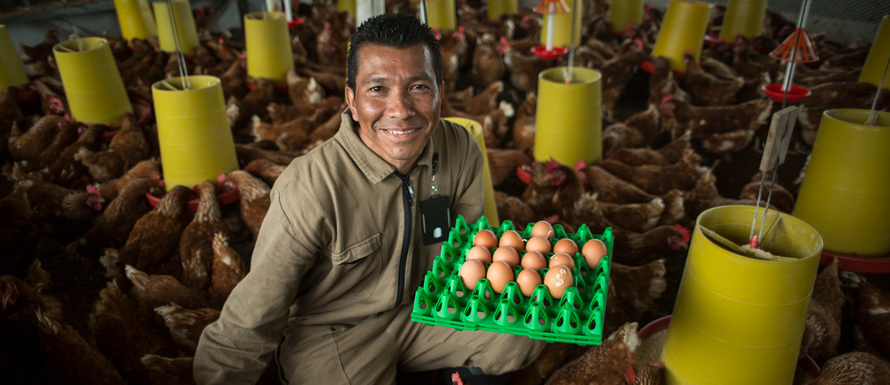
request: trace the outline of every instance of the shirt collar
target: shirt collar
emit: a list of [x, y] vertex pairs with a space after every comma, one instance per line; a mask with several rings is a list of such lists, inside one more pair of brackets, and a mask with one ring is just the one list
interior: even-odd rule
[[[376, 184], [394, 173], [397, 169], [392, 165], [388, 163], [371, 150], [361, 139], [357, 132], [348, 107], [342, 114], [341, 124], [338, 132], [335, 137], [338, 142], [344, 147], [348, 154], [371, 183]], [[430, 166], [432, 161], [432, 156], [435, 151], [434, 139], [437, 133], [441, 132], [442, 128], [442, 120], [440, 119], [439, 126], [426, 144], [420, 157], [417, 162], [417, 166]]]

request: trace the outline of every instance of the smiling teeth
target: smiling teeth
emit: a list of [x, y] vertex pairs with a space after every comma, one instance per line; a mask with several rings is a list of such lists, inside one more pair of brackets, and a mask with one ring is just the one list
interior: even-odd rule
[[410, 133], [416, 131], [416, 129], [411, 129], [413, 130], [402, 131], [398, 131], [390, 130], [390, 133], [398, 135], [401, 135]]

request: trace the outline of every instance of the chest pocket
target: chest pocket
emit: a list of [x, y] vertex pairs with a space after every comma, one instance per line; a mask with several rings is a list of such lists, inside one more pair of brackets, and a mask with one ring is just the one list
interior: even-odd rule
[[337, 285], [348, 289], [342, 294], [343, 299], [354, 301], [366, 298], [372, 294], [378, 283], [383, 262], [379, 252], [381, 245], [381, 234], [377, 233], [348, 247], [340, 253], [331, 253], [331, 259], [336, 275], [340, 281]]

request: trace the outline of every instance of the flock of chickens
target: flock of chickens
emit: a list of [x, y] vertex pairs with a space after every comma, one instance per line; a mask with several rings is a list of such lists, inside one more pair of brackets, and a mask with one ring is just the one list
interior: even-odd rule
[[[215, 320], [230, 291], [247, 272], [253, 243], [269, 205], [269, 188], [289, 162], [333, 136], [339, 127], [345, 81], [346, 46], [355, 22], [333, 3], [317, 1], [296, 9], [305, 22], [291, 30], [295, 69], [288, 74], [286, 94], [265, 79], [248, 79], [243, 46], [227, 32], [217, 37], [207, 31], [210, 9], [195, 10], [201, 43], [185, 65], [189, 73], [220, 77], [241, 169], [189, 189], [180, 185], [165, 193], [156, 127], [150, 118], [128, 114], [116, 128], [72, 120], [51, 52], [61, 33], [54, 28], [37, 47], [20, 45], [21, 58], [32, 77], [28, 87], [9, 87], [0, 93], [0, 153], [2, 159], [0, 245], [0, 370], [11, 383], [191, 384], [191, 360], [202, 328]], [[605, 330], [610, 337], [598, 348], [550, 343], [536, 363], [514, 375], [514, 383], [527, 384], [656, 384], [662, 370], [654, 361], [630, 379], [627, 368], [635, 362], [638, 322], [666, 315], [653, 304], [673, 301], [666, 279], [666, 261], [682, 267], [691, 229], [698, 214], [714, 206], [755, 203], [761, 174], [730, 197], [719, 193], [714, 168], [736, 154], [758, 150], [776, 106], [759, 91], [762, 85], [781, 82], [782, 65], [766, 55], [791, 33], [795, 25], [768, 11], [763, 36], [707, 46], [699, 62], [687, 54], [685, 75], [672, 72], [663, 58], [649, 59], [664, 11], [647, 6], [643, 23], [617, 36], [608, 31], [605, 1], [584, 1], [583, 36], [573, 63], [602, 72], [602, 101], [607, 123], [602, 131], [604, 159], [595, 164], [536, 162], [530, 155], [534, 144], [537, 73], [546, 68], [566, 64], [566, 57], [548, 62], [529, 53], [541, 34], [541, 16], [524, 8], [499, 22], [488, 22], [484, 5], [471, 0], [458, 4], [458, 30], [439, 32], [445, 87], [442, 115], [472, 118], [482, 124], [500, 219], [523, 225], [544, 218], [571, 233], [584, 223], [596, 234], [611, 226], [615, 237]], [[814, 384], [890, 383], [889, 295], [856, 273], [840, 272], [832, 264], [817, 279], [801, 351], [823, 366]], [[792, 151], [806, 152], [814, 140], [821, 113], [828, 108], [869, 108], [877, 88], [856, 81], [870, 45], [836, 46], [822, 34], [812, 34], [821, 61], [798, 66], [794, 84], [809, 87], [814, 94], [803, 100]], [[106, 36], [131, 99], [152, 103], [150, 85], [161, 79], [180, 76], [177, 56], [159, 50], [156, 38], [126, 40]], [[774, 210], [792, 211], [797, 184], [790, 189], [776, 184], [771, 202]], [[621, 104], [632, 94], [649, 94], [642, 111], [621, 112]], [[416, 2], [387, 1], [388, 13], [416, 13]], [[216, 195], [236, 185], [240, 202], [220, 207]], [[648, 90], [627, 90], [627, 85], [648, 76]], [[718, 6], [709, 34], [719, 30], [723, 9]], [[890, 101], [890, 90], [879, 93], [881, 107]], [[263, 383], [276, 383], [274, 368], [269, 369]], [[148, 204], [146, 193], [161, 197], [155, 208]], [[651, 76], [639, 70], [645, 61], [652, 61]], [[188, 201], [198, 201], [194, 212], [187, 210]]]

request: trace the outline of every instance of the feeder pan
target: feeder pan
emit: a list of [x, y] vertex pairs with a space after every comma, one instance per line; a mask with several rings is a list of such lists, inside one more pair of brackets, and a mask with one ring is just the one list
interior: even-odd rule
[[[641, 345], [650, 337], [657, 333], [668, 329], [672, 317], [671, 315], [667, 315], [651, 322], [638, 331], [638, 335]], [[821, 370], [814, 360], [810, 356], [805, 354], [798, 359], [797, 364], [795, 378], [802, 374], [810, 378], [810, 380], [814, 379], [820, 375]]]
[[825, 266], [829, 265], [836, 258], [838, 262], [837, 268], [840, 270], [850, 271], [859, 273], [878, 274], [883, 274], [890, 273], [890, 255], [879, 257], [861, 257], [852, 255], [848, 255], [829, 251], [823, 249], [820, 260], [820, 265]]
[[[217, 194], [217, 200], [220, 206], [226, 206], [239, 200], [240, 196], [237, 187], [233, 187], [232, 189], [221, 192]], [[152, 207], [156, 207], [161, 200], [162, 199], [148, 192], [145, 195], [149, 203]], [[189, 212], [196, 212], [199, 200], [196, 198], [188, 201], [186, 207]]]
[[[274, 84], [273, 88], [275, 93], [283, 94], [288, 92], [288, 87], [286, 83], [282, 83], [278, 84]], [[249, 79], [248, 84], [248, 88], [251, 92], [252, 91], [256, 88], [256, 85], [254, 79]]]
[[531, 48], [531, 52], [535, 55], [543, 60], [555, 60], [564, 55], [568, 52], [568, 47], [554, 47], [550, 50], [546, 50], [546, 46], [540, 45]]
[[[138, 118], [137, 123], [141, 126], [146, 125], [152, 117], [151, 104], [144, 100], [130, 95], [130, 100], [133, 105], [136, 116]], [[120, 130], [120, 127], [115, 129], [106, 131], [103, 135], [102, 142], [109, 143]]]
[[303, 22], [303, 19], [301, 18], [295, 18], [292, 20], [287, 22], [288, 29], [289, 28], [296, 28], [300, 26]]
[[782, 84], [771, 84], [762, 86], [761, 90], [771, 99], [775, 102], [781, 103], [784, 99], [789, 103], [797, 103], [811, 95], [811, 91], [806, 88], [792, 85], [787, 93], [787, 98], [785, 98], [785, 91], [782, 90]]
[[729, 42], [718, 37], [713, 35], [705, 34], [704, 38], [704, 42], [706, 46], [711, 46], [718, 43], [722, 43], [725, 44], [731, 49], [735, 47], [735, 43], [733, 42]]

